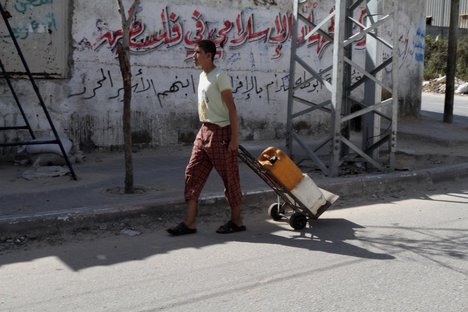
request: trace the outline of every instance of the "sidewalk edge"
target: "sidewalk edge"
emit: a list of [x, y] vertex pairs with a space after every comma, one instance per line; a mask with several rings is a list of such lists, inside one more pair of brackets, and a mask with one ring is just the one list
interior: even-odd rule
[[[7, 235], [14, 233], [26, 233], [39, 230], [50, 232], [56, 232], [68, 227], [76, 227], [114, 220], [143, 216], [154, 218], [164, 218], [165, 216], [177, 214], [183, 216], [185, 202], [180, 199], [170, 199], [158, 202], [151, 201], [130, 206], [126, 205], [112, 206], [81, 207], [73, 210], [49, 212], [26, 216], [12, 216], [0, 217], [0, 235]], [[468, 177], [468, 162], [446, 166], [410, 171], [350, 177], [316, 179], [317, 186], [342, 196], [352, 196], [401, 189], [403, 183], [407, 187], [415, 184], [422, 185], [434, 184]], [[261, 210], [275, 200], [275, 193], [265, 185], [265, 190], [244, 193], [244, 205], [257, 206]], [[223, 194], [207, 196], [200, 199], [200, 206], [205, 214], [220, 212], [219, 208], [220, 204], [227, 206]]]

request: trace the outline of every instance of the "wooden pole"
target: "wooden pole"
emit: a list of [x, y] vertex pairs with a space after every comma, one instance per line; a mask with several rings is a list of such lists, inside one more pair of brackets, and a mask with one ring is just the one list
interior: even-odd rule
[[444, 114], [443, 121], [446, 123], [453, 123], [453, 108], [454, 102], [455, 80], [456, 65], [457, 43], [457, 34], [459, 14], [459, 0], [451, 0], [451, 5], [450, 22], [448, 42], [448, 55], [446, 75], [446, 88], [445, 93]]

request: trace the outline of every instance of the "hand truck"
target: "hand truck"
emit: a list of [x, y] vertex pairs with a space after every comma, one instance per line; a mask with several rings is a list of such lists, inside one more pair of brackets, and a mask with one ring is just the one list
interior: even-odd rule
[[268, 170], [263, 167], [251, 153], [246, 150], [243, 146], [239, 145], [238, 157], [252, 169], [277, 195], [277, 202], [271, 204], [268, 209], [269, 216], [275, 221], [279, 221], [284, 218], [288, 219], [289, 225], [296, 230], [301, 230], [312, 220], [316, 220], [337, 200], [339, 196], [319, 188], [326, 200], [325, 204], [318, 208], [315, 214], [289, 190]]

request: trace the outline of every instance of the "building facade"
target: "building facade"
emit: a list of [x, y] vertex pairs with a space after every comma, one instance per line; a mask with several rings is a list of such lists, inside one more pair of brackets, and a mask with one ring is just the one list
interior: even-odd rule
[[[175, 0], [171, 1], [142, 1], [131, 27], [131, 58], [133, 78], [133, 143], [154, 146], [190, 143], [198, 126], [196, 96], [199, 71], [192, 65], [191, 54], [196, 40], [211, 37], [218, 46], [217, 64], [229, 72], [240, 119], [241, 140], [250, 140], [282, 138], [285, 132], [292, 25], [292, 1], [288, 0]], [[57, 0], [30, 1], [18, 0], [1, 1], [12, 16], [10, 20], [16, 37], [36, 77], [39, 88], [58, 130], [82, 147], [96, 147], [109, 148], [123, 144], [122, 125], [122, 81], [115, 48], [121, 37], [121, 21], [115, 1]], [[415, 115], [419, 112], [424, 61], [425, 9], [426, 0], [400, 1], [399, 29], [400, 114]], [[299, 38], [311, 65], [319, 71], [330, 66], [333, 52], [331, 40], [319, 34], [305, 39], [300, 33]], [[27, 80], [15, 80], [14, 85], [20, 96], [29, 120], [34, 129], [47, 133], [48, 126]], [[15, 105], [7, 84], [0, 77], [0, 127], [22, 124], [23, 120]], [[22, 69], [1, 20], [0, 22], [1, 58], [9, 72], [21, 74]], [[334, 10], [335, 1], [330, 0], [306, 0], [309, 19], [318, 23]], [[301, 121], [301, 128], [313, 133], [329, 127], [329, 119], [324, 115], [316, 114]], [[312, 97], [320, 98], [326, 90], [323, 85], [313, 80], [302, 90]], [[365, 59], [366, 37], [353, 47], [353, 52]], [[366, 20], [366, 1], [363, 1], [355, 19], [362, 22]], [[14, 141], [18, 133], [10, 131], [0, 134], [1, 141]], [[333, 34], [334, 22], [332, 18], [322, 27]], [[384, 25], [382, 31], [391, 38], [392, 25]], [[353, 79], [360, 79], [362, 73], [354, 72]], [[131, 4], [131, 0], [123, 2], [128, 8]], [[384, 50], [384, 58], [389, 57]]]
[[[451, 0], [426, 0], [426, 16], [429, 25], [433, 26], [444, 27], [449, 27], [450, 23], [450, 16]], [[461, 28], [468, 29], [468, 0], [459, 0], [459, 27]]]

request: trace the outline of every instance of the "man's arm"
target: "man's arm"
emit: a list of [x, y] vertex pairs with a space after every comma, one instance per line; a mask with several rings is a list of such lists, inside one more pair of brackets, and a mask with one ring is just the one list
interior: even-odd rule
[[229, 89], [221, 92], [223, 99], [227, 106], [229, 113], [229, 117], [231, 129], [231, 136], [229, 145], [229, 149], [233, 151], [235, 151], [238, 149], [239, 145], [238, 123], [237, 112], [236, 106], [233, 98], [232, 91]]

